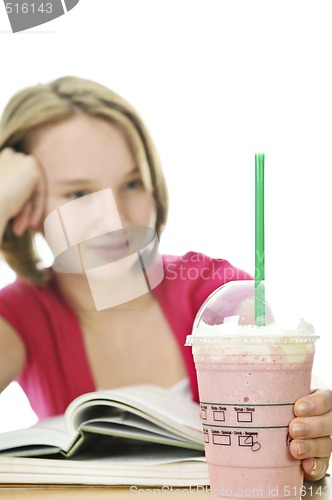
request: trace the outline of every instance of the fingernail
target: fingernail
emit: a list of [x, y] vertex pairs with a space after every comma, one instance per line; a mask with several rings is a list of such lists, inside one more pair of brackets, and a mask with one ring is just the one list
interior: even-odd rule
[[310, 404], [306, 402], [302, 402], [304, 403], [300, 403], [296, 408], [298, 417], [299, 416], [304, 416], [309, 414], [310, 412]]
[[328, 462], [327, 462], [320, 460], [316, 461], [314, 460], [312, 461], [313, 465], [310, 474], [311, 475], [318, 477], [318, 478], [323, 477], [326, 472], [328, 468]]
[[292, 433], [294, 437], [296, 437], [305, 436], [309, 431], [309, 427], [307, 424], [303, 423], [297, 423], [293, 425], [292, 429]]
[[318, 475], [320, 471], [318, 469], [318, 465], [316, 461], [314, 460], [313, 459], [313, 464], [312, 469], [309, 474], [313, 476], [314, 476]]
[[303, 455], [309, 452], [310, 447], [309, 446], [306, 442], [300, 442], [298, 443], [297, 444], [298, 454], [301, 455]]

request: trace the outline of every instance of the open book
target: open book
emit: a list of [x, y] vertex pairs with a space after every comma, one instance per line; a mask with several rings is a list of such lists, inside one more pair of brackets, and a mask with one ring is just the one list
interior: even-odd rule
[[182, 398], [166, 389], [150, 385], [135, 385], [107, 391], [98, 391], [80, 396], [70, 403], [64, 415], [44, 420], [27, 429], [21, 429], [0, 434], [0, 482], [5, 483], [98, 484], [179, 485], [208, 485], [208, 474], [204, 454], [204, 445], [198, 404]]

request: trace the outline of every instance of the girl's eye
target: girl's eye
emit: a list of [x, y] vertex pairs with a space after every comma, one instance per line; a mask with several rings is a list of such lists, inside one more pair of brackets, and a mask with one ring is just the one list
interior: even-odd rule
[[140, 188], [144, 187], [143, 182], [139, 177], [138, 179], [134, 179], [126, 183], [125, 182], [124, 188], [128, 190], [140, 189]]
[[88, 191], [75, 191], [70, 193], [66, 196], [69, 200], [73, 200], [84, 197], [85, 196], [90, 193], [86, 192]]

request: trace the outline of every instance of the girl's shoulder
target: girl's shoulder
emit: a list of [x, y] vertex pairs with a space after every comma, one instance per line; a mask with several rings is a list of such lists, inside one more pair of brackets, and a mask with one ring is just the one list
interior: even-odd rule
[[52, 275], [46, 284], [38, 285], [22, 280], [18, 278], [13, 282], [0, 289], [0, 315], [10, 323], [17, 329], [25, 327], [33, 321], [36, 324], [44, 323], [49, 315], [57, 315], [63, 309], [65, 305], [58, 294], [54, 278]]

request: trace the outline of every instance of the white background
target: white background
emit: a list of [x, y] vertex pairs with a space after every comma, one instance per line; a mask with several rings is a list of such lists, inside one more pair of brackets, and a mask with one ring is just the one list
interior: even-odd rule
[[[112, 88], [134, 104], [150, 129], [162, 159], [170, 193], [170, 211], [169, 222], [161, 242], [162, 251], [177, 254], [193, 249], [212, 256], [226, 258], [236, 265], [254, 274], [254, 154], [265, 152], [266, 240], [266, 277], [287, 306], [313, 323], [321, 338], [317, 345], [315, 371], [332, 387], [331, 352], [331, 235], [331, 193], [330, 174], [332, 162], [332, 81], [331, 62], [332, 40], [331, 19], [332, 9], [330, 0], [228, 0], [80, 0], [79, 4], [65, 16], [27, 32], [12, 34], [3, 4], [0, 2], [0, 110], [14, 92], [25, 86], [69, 74], [95, 79]], [[0, 400], [0, 427], [27, 424], [14, 393], [8, 390]], [[9, 278], [3, 266], [0, 270], [2, 283]]]

